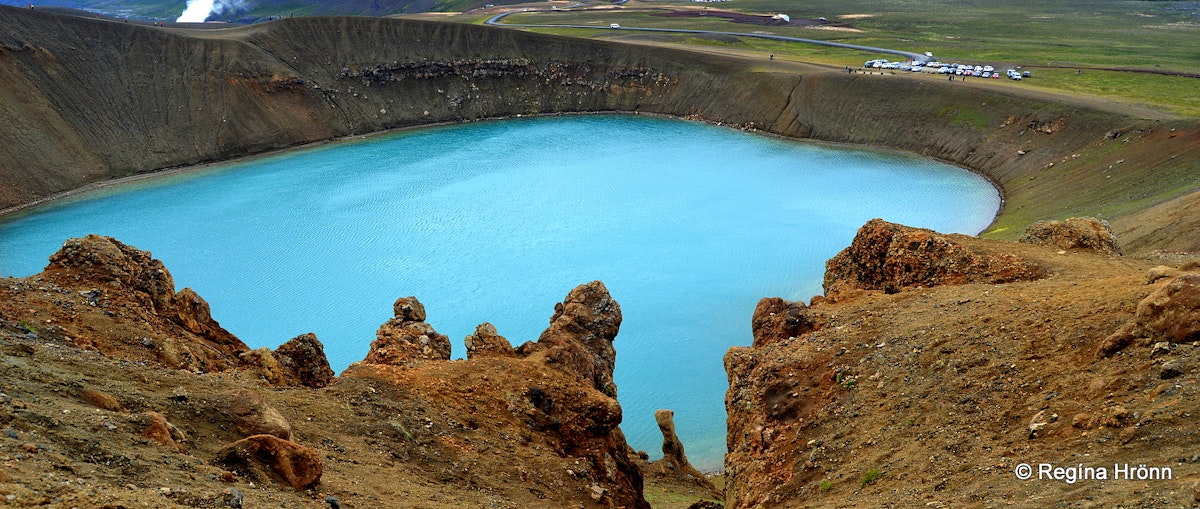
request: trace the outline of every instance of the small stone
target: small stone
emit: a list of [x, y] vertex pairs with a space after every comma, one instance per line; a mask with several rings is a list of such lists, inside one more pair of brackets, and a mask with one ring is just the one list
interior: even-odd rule
[[222, 501], [229, 507], [235, 509], [239, 509], [243, 507], [243, 503], [244, 497], [242, 493], [235, 488], [231, 487], [223, 490]]
[[19, 439], [19, 434], [14, 430], [10, 428], [5, 430], [5, 433], [8, 438], [17, 439]]
[[590, 494], [593, 499], [597, 502], [601, 501], [607, 493], [606, 489], [598, 485], [593, 484], [590, 488]]
[[1165, 341], [1160, 342], [1156, 342], [1153, 346], [1150, 353], [1151, 357], [1155, 357], [1161, 355], [1166, 354], [1170, 352], [1170, 343]]
[[341, 509], [338, 499], [331, 495], [326, 495], [325, 502], [329, 505], [331, 509]]
[[37, 445], [32, 443], [26, 442], [21, 445], [21, 449], [27, 453], [34, 454], [38, 453], [40, 449]]
[[186, 402], [188, 399], [188, 391], [182, 387], [178, 387], [172, 391], [172, 395], [168, 398], [174, 401], [181, 402]]

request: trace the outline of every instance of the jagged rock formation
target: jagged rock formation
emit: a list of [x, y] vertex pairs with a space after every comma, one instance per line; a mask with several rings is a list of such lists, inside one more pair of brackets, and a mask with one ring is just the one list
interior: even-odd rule
[[272, 353], [283, 372], [284, 380], [287, 385], [320, 388], [329, 385], [334, 380], [334, 373], [323, 350], [323, 346], [314, 333], [307, 333], [296, 337], [283, 344]]
[[399, 298], [394, 304], [395, 317], [384, 323], [376, 333], [376, 339], [371, 344], [369, 353], [363, 363], [375, 364], [402, 365], [409, 362], [420, 360], [449, 360], [451, 356], [451, 348], [448, 336], [437, 333], [432, 326], [425, 322], [426, 315], [424, 307], [416, 298], [411, 296]]
[[516, 353], [507, 339], [500, 335], [494, 326], [488, 322], [478, 326], [473, 334], [465, 337], [464, 341], [468, 359], [488, 357], [515, 357]]
[[577, 375], [609, 397], [616, 398], [616, 387], [611, 377], [615, 364], [615, 350], [612, 343], [618, 332], [622, 318], [620, 307], [599, 280], [572, 289], [564, 301], [556, 305], [549, 327], [539, 337], [536, 343], [528, 343], [519, 347], [519, 353], [524, 356], [537, 355], [542, 356], [552, 365], [563, 371]]
[[[64, 333], [75, 339], [77, 344], [97, 349], [110, 355], [160, 362], [172, 367], [200, 371], [219, 371], [238, 367], [239, 355], [249, 350], [247, 346], [220, 326], [210, 315], [208, 304], [192, 290], [186, 288], [176, 293], [173, 279], [165, 267], [148, 252], [133, 248], [109, 237], [89, 235], [83, 238], [70, 239], [53, 255], [41, 276], [46, 283], [56, 285], [56, 291], [79, 302], [62, 305], [70, 318], [59, 323]], [[115, 341], [98, 341], [91, 339], [109, 335], [92, 333], [92, 323], [106, 313], [119, 313], [135, 318], [140, 328]]]
[[[264, 491], [291, 501], [277, 487], [306, 490], [318, 485], [357, 506], [383, 505], [385, 486], [401, 485], [418, 492], [401, 498], [443, 508], [482, 505], [501, 500], [524, 506], [646, 508], [641, 473], [619, 428], [623, 415], [611, 381], [615, 355], [612, 342], [620, 325], [620, 307], [599, 281], [581, 285], [560, 302], [542, 339], [514, 350], [495, 328], [484, 324], [475, 331], [471, 360], [450, 361], [448, 352], [418, 338], [434, 338], [419, 300], [400, 298], [371, 358], [403, 360], [393, 363], [359, 362], [322, 388], [329, 366], [314, 335], [301, 335], [278, 349], [218, 348], [219, 326], [202, 312], [193, 293], [184, 314], [205, 327], [185, 327], [174, 304], [170, 273], [147, 253], [99, 236], [71, 241], [42, 275], [0, 282], [0, 374], [6, 393], [39, 394], [38, 407], [0, 392], [0, 413], [18, 436], [35, 432], [44, 445], [28, 444], [30, 452], [48, 447], [60, 452], [35, 456], [59, 462], [89, 461], [123, 466], [115, 469], [76, 470], [103, 494], [90, 497], [113, 506], [133, 506], [138, 498], [166, 496], [184, 505], [218, 505], [234, 482], [246, 505], [261, 503]], [[159, 351], [169, 348], [210, 369], [181, 370]], [[23, 483], [41, 482], [24, 463], [11, 472]], [[42, 405], [52, 400], [67, 411], [48, 416]], [[20, 442], [0, 440], [0, 453], [14, 452]], [[125, 487], [134, 482], [159, 491], [143, 492]], [[35, 471], [55, 470], [39, 461]], [[83, 495], [68, 489], [63, 500]], [[410, 355], [382, 355], [384, 349]]]
[[[600, 281], [595, 281], [573, 288], [562, 303], [557, 303], [550, 324], [536, 342], [529, 342], [514, 350], [491, 324], [482, 324], [468, 340], [468, 361], [449, 361], [448, 356], [395, 356], [396, 345], [420, 344], [412, 339], [401, 342], [376, 340], [365, 361], [352, 365], [339, 378], [339, 385], [369, 380], [380, 381], [385, 400], [393, 400], [391, 392], [408, 387], [423, 387], [438, 394], [425, 395], [441, 414], [462, 416], [482, 426], [477, 420], [484, 414], [504, 433], [534, 434], [548, 445], [556, 456], [577, 459], [570, 469], [573, 485], [582, 482], [593, 501], [606, 506], [648, 508], [642, 494], [643, 476], [629, 455], [629, 448], [619, 428], [623, 413], [615, 398], [616, 389], [611, 377], [616, 355], [612, 344], [621, 323], [620, 307]], [[397, 300], [394, 330], [408, 331], [418, 324], [427, 337], [424, 308], [414, 297]], [[388, 358], [402, 358], [400, 362], [378, 362]], [[413, 334], [395, 336], [413, 338]]]
[[802, 302], [791, 302], [776, 297], [760, 299], [752, 316], [751, 327], [753, 338], [753, 346], [759, 346], [797, 337], [820, 327], [823, 319]]
[[688, 461], [682, 444], [675, 432], [675, 425], [673, 420], [674, 412], [668, 409], [660, 409], [655, 412], [655, 420], [663, 436], [662, 452], [664, 456], [659, 460], [649, 464], [650, 470], [649, 474], [672, 479], [676, 482], [691, 485], [699, 489], [705, 496], [719, 499], [721, 494], [709, 479]]
[[976, 282], [997, 283], [1036, 279], [1044, 276], [1044, 270], [1034, 264], [1007, 253], [990, 253], [970, 248], [956, 240], [956, 236], [939, 234], [931, 230], [914, 228], [889, 223], [880, 219], [873, 219], [860, 228], [850, 246], [826, 262], [826, 271], [823, 285], [827, 298], [836, 300], [863, 290], [895, 293], [907, 288]]
[[1087, 250], [1118, 255], [1122, 254], [1111, 226], [1108, 222], [1094, 218], [1070, 218], [1063, 221], [1048, 220], [1035, 222], [1028, 227], [1025, 233], [1019, 240], [1021, 242], [1046, 245], [1065, 250]]

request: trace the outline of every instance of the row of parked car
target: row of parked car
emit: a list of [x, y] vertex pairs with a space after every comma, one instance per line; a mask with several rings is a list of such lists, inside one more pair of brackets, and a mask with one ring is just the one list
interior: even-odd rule
[[[890, 69], [914, 72], [931, 72], [959, 76], [969, 76], [987, 78], [999, 78], [1002, 74], [990, 65], [973, 65], [954, 63], [944, 63], [935, 61], [923, 62], [919, 61], [907, 62], [890, 62], [885, 59], [877, 59], [864, 62], [864, 68], [877, 69]], [[1030, 71], [1021, 72], [1015, 69], [1010, 69], [1004, 72], [1007, 77], [1014, 80], [1030, 77]]]

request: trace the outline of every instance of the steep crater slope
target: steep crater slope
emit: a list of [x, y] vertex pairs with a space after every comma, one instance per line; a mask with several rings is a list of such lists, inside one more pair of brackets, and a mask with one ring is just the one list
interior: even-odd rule
[[253, 26], [214, 30], [163, 29], [0, 6], [0, 84], [12, 92], [0, 97], [0, 140], [11, 155], [0, 162], [0, 208], [20, 206], [105, 180], [397, 127], [515, 115], [600, 111], [650, 112], [699, 119], [795, 137], [890, 147], [951, 161], [982, 173], [1002, 188], [1007, 200], [991, 234], [1014, 239], [1033, 220], [1092, 214], [1112, 221], [1124, 241], [1138, 250], [1197, 249], [1196, 170], [1200, 155], [1200, 130], [1193, 121], [1134, 118], [1128, 109], [1022, 91], [1006, 86], [965, 86], [908, 76], [871, 76], [772, 62], [541, 35], [489, 27], [375, 18], [290, 18]]
[[1102, 222], [1076, 220], [1053, 236], [1032, 235], [1017, 243], [942, 234], [873, 220], [861, 228], [853, 244], [827, 263], [824, 295], [807, 304], [764, 298], [753, 315], [754, 345], [730, 349], [725, 358], [730, 384], [728, 395], [727, 507], [1043, 507], [1191, 507], [1200, 478], [1194, 424], [1198, 408], [1196, 367], [1200, 357], [1200, 255], [1168, 265], [1111, 253], [1111, 242], [1098, 243], [1100, 250], [1068, 246], [1103, 228]]

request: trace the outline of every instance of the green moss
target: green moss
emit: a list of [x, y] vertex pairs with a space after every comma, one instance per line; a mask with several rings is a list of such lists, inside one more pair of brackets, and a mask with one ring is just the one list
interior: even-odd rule
[[880, 470], [874, 468], [869, 470], [865, 473], [861, 483], [860, 487], [866, 487], [866, 486], [874, 483], [882, 477], [884, 473]]

